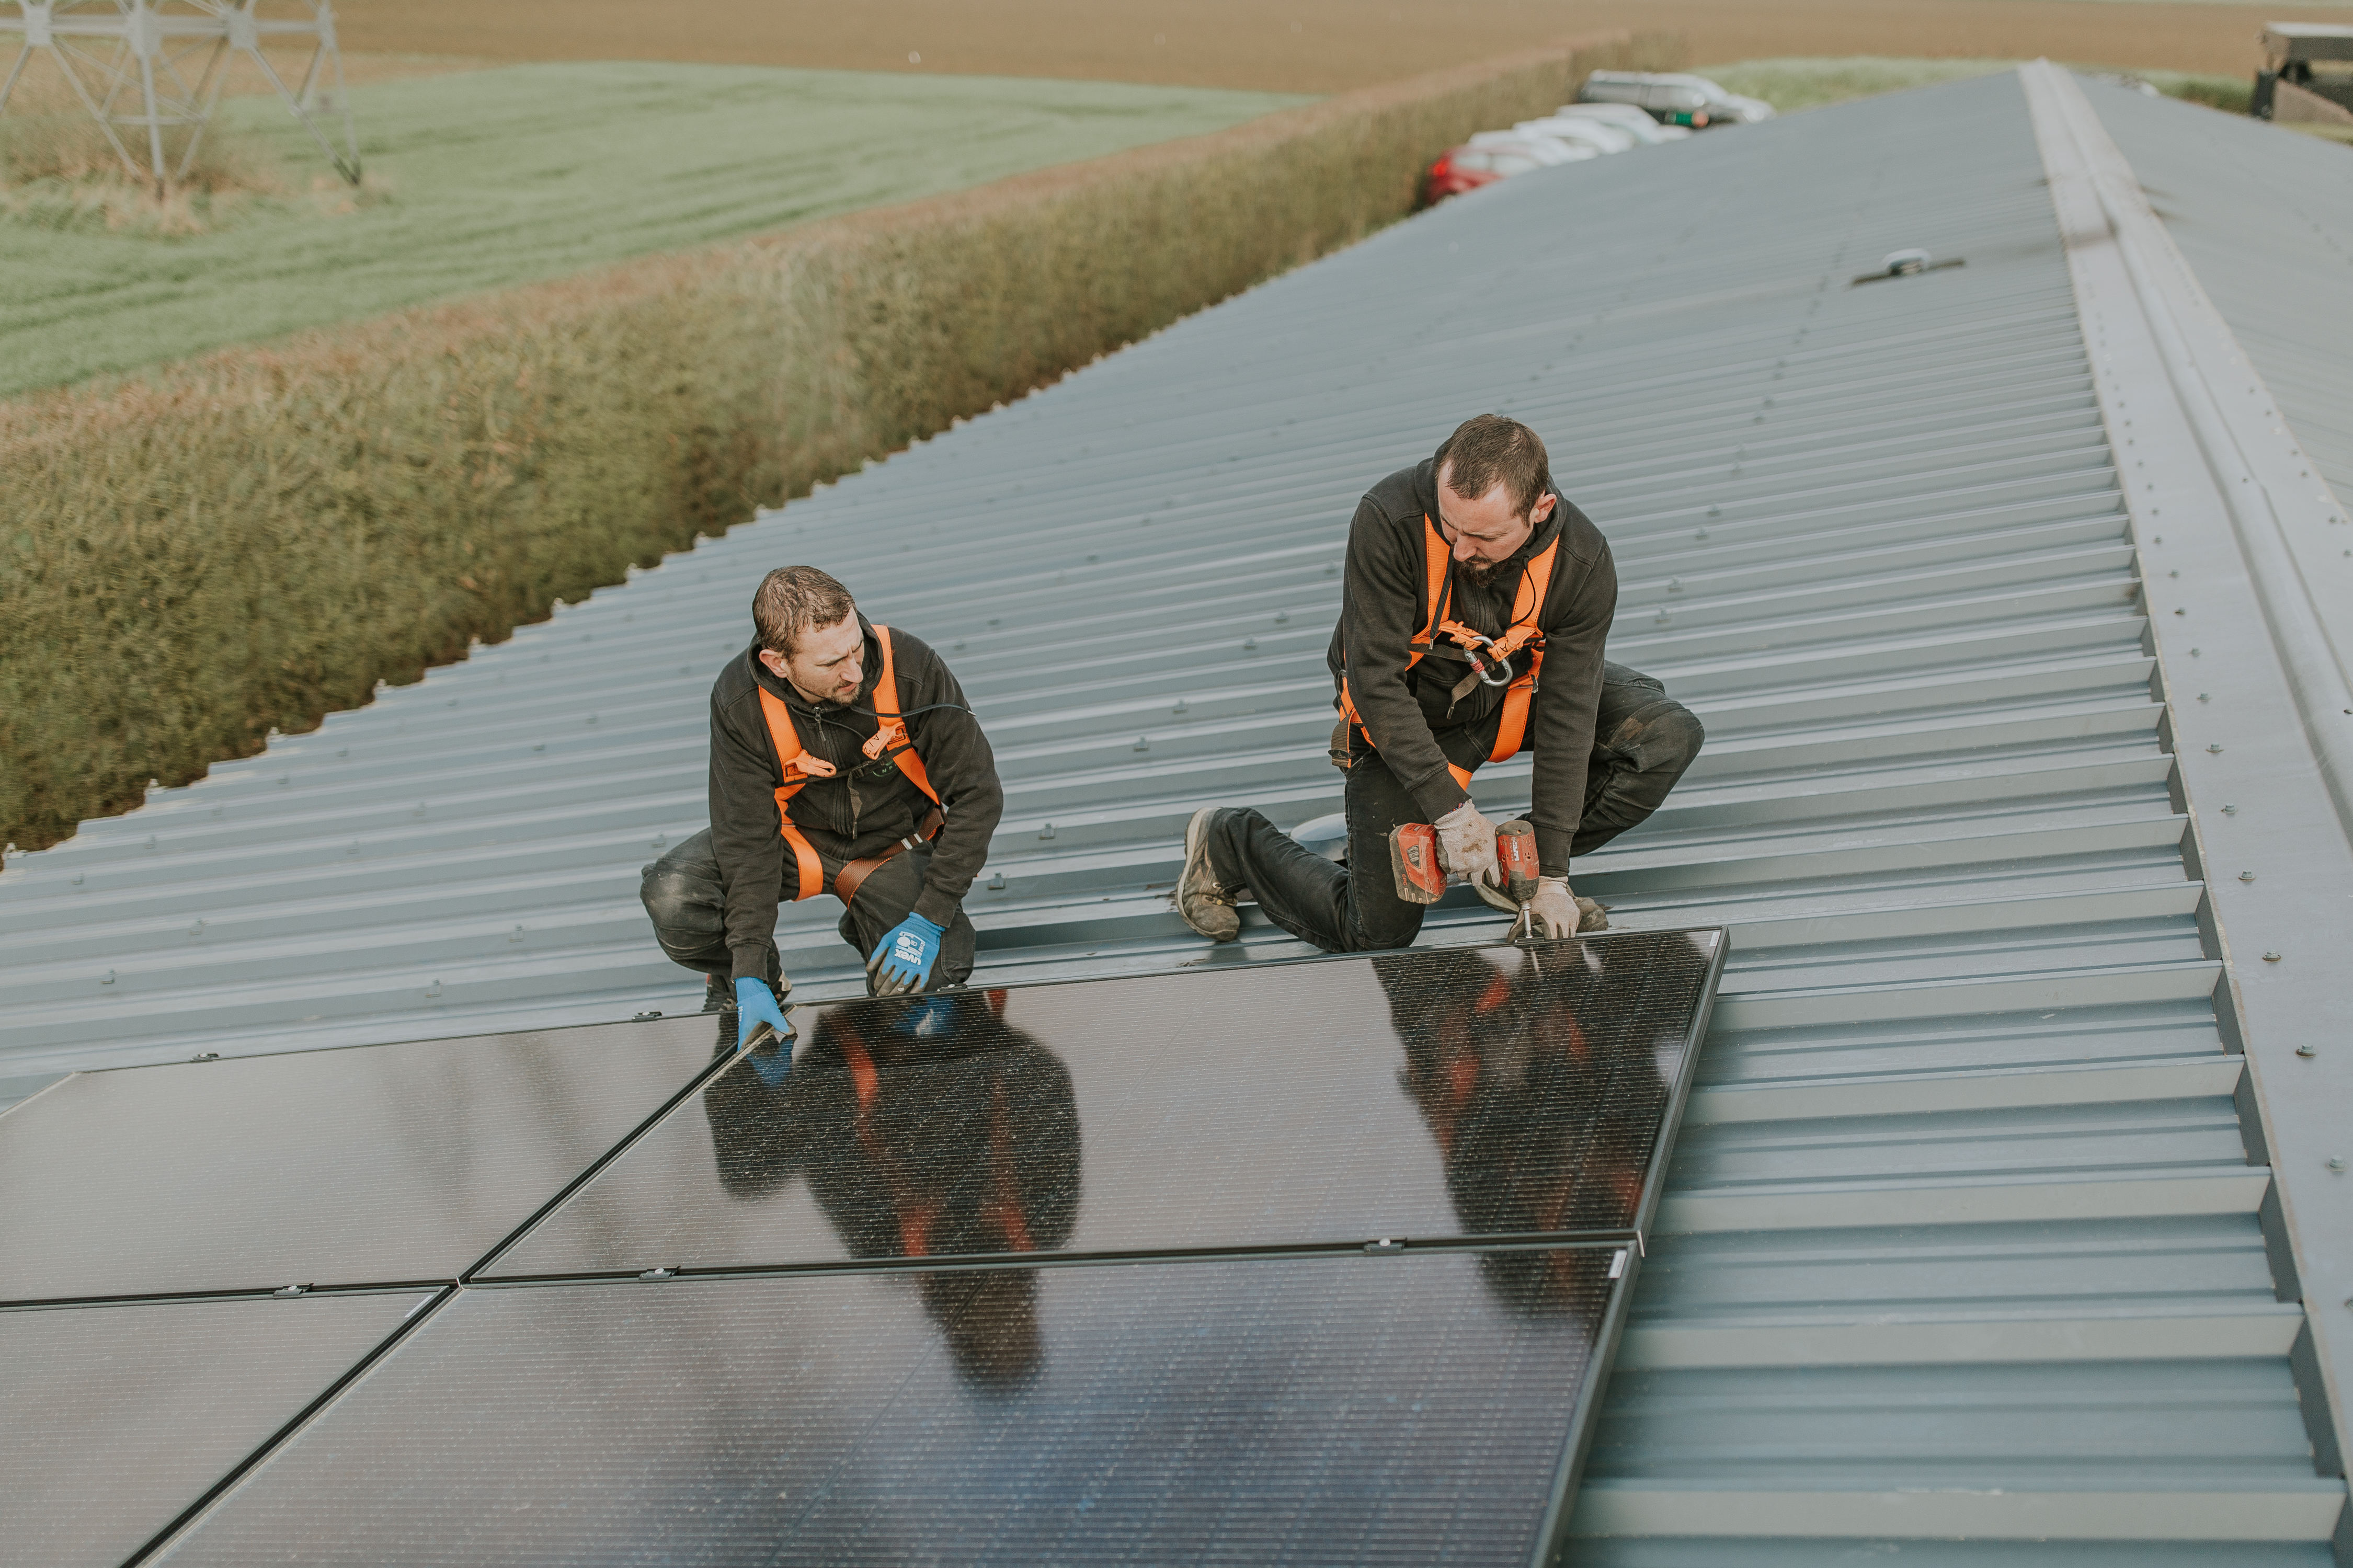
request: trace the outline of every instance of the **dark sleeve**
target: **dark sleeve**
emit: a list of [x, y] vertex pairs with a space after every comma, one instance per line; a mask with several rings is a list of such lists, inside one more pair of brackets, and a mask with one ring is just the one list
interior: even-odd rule
[[1402, 529], [1368, 495], [1359, 505], [1352, 521], [1345, 565], [1342, 632], [1345, 648], [1348, 691], [1359, 717], [1382, 760], [1432, 821], [1469, 798], [1449, 772], [1446, 758], [1406, 679], [1409, 646], [1416, 630], [1423, 567], [1418, 533]]
[[1531, 819], [1535, 828], [1541, 872], [1548, 876], [1568, 875], [1571, 842], [1579, 827], [1604, 668], [1604, 647], [1613, 617], [1618, 587], [1613, 561], [1605, 542], [1595, 558], [1554, 601], [1556, 615], [1545, 625], [1546, 650], [1533, 711], [1534, 778]]
[[708, 801], [713, 851], [725, 889], [725, 929], [734, 978], [765, 978], [768, 970], [787, 849], [775, 798], [777, 771], [763, 731], [744, 732], [743, 708], [749, 707], [758, 723], [756, 691], [739, 700], [733, 713], [722, 706], [717, 688], [713, 689]]
[[908, 720], [909, 734], [946, 812], [945, 825], [934, 841], [923, 889], [912, 911], [944, 928], [951, 922], [987, 858], [1005, 802], [989, 743], [952, 672], [934, 651], [894, 629], [894, 639], [915, 645], [896, 655], [908, 678], [901, 681], [901, 701], [908, 711], [935, 704], [953, 704]]

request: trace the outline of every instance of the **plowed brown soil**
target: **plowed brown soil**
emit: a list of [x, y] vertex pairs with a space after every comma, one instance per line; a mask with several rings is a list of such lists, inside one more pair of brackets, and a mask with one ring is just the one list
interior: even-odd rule
[[2132, 0], [343, 0], [337, 9], [347, 50], [522, 59], [637, 58], [1130, 80], [1285, 91], [1337, 92], [1571, 36], [1621, 28], [1681, 34], [1695, 63], [1797, 56], [2031, 58], [2234, 74], [2256, 68], [2256, 34], [2273, 10], [2304, 20], [2353, 23], [2353, 7], [2246, 4], [2136, 3]]

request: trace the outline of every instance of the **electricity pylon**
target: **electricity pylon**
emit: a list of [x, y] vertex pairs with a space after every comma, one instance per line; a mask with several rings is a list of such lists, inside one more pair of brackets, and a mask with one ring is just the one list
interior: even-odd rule
[[[97, 121], [132, 179], [151, 179], [160, 194], [187, 174], [216, 103], [232, 50], [250, 58], [345, 181], [357, 185], [362, 171], [337, 49], [331, 0], [275, 0], [266, 14], [261, 0], [0, 0], [0, 49], [11, 34], [22, 40], [0, 92], [2, 114], [37, 50], [50, 55], [80, 104]], [[309, 40], [312, 50], [299, 87], [290, 89], [262, 50], [264, 39]], [[174, 167], [166, 167], [164, 131], [186, 127], [189, 136]], [[339, 153], [319, 118], [331, 111], [341, 116], [344, 151]], [[132, 143], [143, 142], [144, 166]]]

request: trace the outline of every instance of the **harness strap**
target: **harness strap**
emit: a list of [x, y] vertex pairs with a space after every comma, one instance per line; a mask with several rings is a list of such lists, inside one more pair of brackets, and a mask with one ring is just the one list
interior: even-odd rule
[[[874, 693], [878, 723], [876, 732], [860, 747], [870, 760], [888, 755], [902, 773], [934, 804], [913, 835], [877, 854], [846, 865], [832, 889], [846, 905], [868, 876], [891, 858], [935, 836], [944, 823], [944, 810], [908, 734], [896, 690], [893, 650], [889, 627], [877, 624], [873, 628], [883, 658]], [[813, 779], [836, 777], [837, 767], [808, 751], [799, 742], [787, 703], [763, 687], [755, 687], [784, 780], [774, 789], [782, 835], [793, 850], [798, 873], [795, 902], [827, 891], [820, 856], [789, 816], [789, 801]]]

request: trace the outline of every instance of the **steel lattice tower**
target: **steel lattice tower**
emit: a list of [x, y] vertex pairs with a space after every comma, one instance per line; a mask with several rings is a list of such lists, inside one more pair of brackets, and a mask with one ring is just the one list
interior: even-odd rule
[[[357, 184], [361, 171], [355, 134], [346, 101], [331, 0], [273, 0], [268, 12], [255, 0], [0, 0], [0, 47], [10, 34], [21, 41], [0, 90], [2, 114], [37, 52], [49, 55], [82, 108], [96, 120], [132, 177], [152, 180], [161, 192], [186, 175], [217, 101], [232, 50], [250, 58], [345, 180]], [[264, 40], [310, 40], [311, 55], [298, 86], [290, 87], [262, 51]], [[167, 166], [164, 132], [183, 126], [190, 132], [175, 165]], [[339, 153], [321, 120], [329, 113], [342, 119], [343, 150]]]

